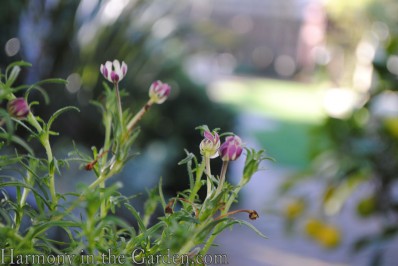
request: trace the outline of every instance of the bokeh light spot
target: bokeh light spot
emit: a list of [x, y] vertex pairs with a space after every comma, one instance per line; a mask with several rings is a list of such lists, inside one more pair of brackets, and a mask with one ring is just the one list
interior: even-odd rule
[[75, 93], [79, 91], [81, 87], [82, 82], [81, 79], [80, 75], [77, 73], [72, 73], [67, 77], [67, 81], [66, 88], [70, 93]]
[[7, 55], [8, 56], [13, 56], [17, 54], [20, 50], [20, 40], [17, 38], [13, 38], [9, 40], [8, 40], [5, 45], [5, 52]]
[[265, 68], [269, 66], [272, 62], [274, 58], [274, 55], [272, 49], [266, 46], [259, 46], [254, 49], [252, 53], [252, 58], [253, 62], [257, 67], [261, 68]]
[[398, 57], [397, 55], [393, 55], [389, 57], [387, 61], [387, 69], [393, 74], [398, 75]]
[[348, 116], [351, 112], [358, 100], [358, 94], [351, 89], [345, 88], [333, 88], [329, 89], [325, 92], [323, 103], [325, 110], [330, 117], [339, 118], [344, 118]]
[[280, 55], [282, 56], [278, 56], [275, 61], [275, 69], [277, 73], [281, 76], [286, 77], [292, 76], [296, 69], [296, 65], [292, 57], [291, 57], [287, 55]]
[[165, 17], [160, 19], [153, 25], [152, 29], [153, 35], [158, 38], [161, 39], [166, 37], [174, 31], [176, 27], [176, 22], [173, 18], [169, 17]]

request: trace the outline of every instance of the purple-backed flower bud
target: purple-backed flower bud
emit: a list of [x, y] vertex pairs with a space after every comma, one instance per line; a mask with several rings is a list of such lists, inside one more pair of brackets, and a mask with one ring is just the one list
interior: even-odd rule
[[26, 118], [30, 111], [29, 106], [25, 99], [21, 97], [20, 98], [16, 98], [9, 101], [7, 105], [7, 109], [9, 114], [13, 117], [18, 119], [22, 119]]
[[171, 89], [171, 88], [169, 85], [158, 80], [159, 81], [154, 81], [151, 85], [149, 89], [149, 96], [151, 100], [155, 103], [160, 104], [164, 102], [167, 98], [170, 93]]
[[200, 151], [203, 156], [211, 158], [215, 158], [218, 157], [218, 150], [220, 147], [220, 140], [219, 136], [216, 131], [211, 132], [206, 130], [205, 132], [204, 130], [204, 139], [201, 141], [200, 146]]
[[238, 136], [234, 135], [235, 136], [227, 136], [225, 142], [220, 146], [219, 150], [219, 154], [222, 160], [225, 161], [232, 161], [238, 159], [241, 154], [243, 150], [243, 145], [241, 140]]
[[117, 60], [112, 61], [114, 62], [108, 61], [104, 64], [106, 65], [101, 64], [100, 69], [101, 74], [108, 80], [113, 83], [115, 84], [122, 80], [125, 76], [128, 68], [124, 61], [121, 65], [120, 62]]

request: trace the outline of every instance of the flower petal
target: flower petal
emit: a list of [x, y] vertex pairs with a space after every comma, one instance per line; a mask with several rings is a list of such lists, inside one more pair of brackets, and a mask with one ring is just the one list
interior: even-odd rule
[[123, 60], [121, 68], [123, 76], [123, 78], [126, 74], [128, 69], [127, 65]]

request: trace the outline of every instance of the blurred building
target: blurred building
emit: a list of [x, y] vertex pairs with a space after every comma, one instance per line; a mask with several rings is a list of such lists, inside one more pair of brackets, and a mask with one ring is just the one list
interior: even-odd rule
[[283, 1], [261, 0], [250, 0], [244, 1], [232, 0], [207, 1], [192, 1], [191, 17], [200, 23], [215, 23], [214, 28], [203, 29], [209, 34], [214, 34], [215, 29], [222, 30], [215, 37], [217, 42], [222, 44], [222, 48], [217, 51], [222, 56], [218, 58], [218, 64], [221, 72], [227, 72], [233, 70], [239, 73], [246, 73], [285, 78], [290, 78], [301, 71], [305, 75], [311, 74], [316, 61], [323, 61], [325, 51], [323, 43], [326, 27], [326, 17], [323, 5], [320, 0], [287, 0]]

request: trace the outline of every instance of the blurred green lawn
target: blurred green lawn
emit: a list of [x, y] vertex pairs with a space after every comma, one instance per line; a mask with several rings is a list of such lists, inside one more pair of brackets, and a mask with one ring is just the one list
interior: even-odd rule
[[325, 115], [322, 108], [322, 97], [321, 90], [322, 84], [307, 84], [269, 79], [233, 78], [235, 79], [217, 82], [211, 89], [210, 94], [217, 101], [230, 105], [237, 112], [244, 111], [271, 119], [273, 126], [261, 128], [257, 126], [250, 130], [249, 134], [255, 138], [267, 151], [270, 156], [276, 159], [277, 163], [284, 166], [303, 169], [309, 165], [309, 153], [311, 137], [311, 130], [322, 122]]

